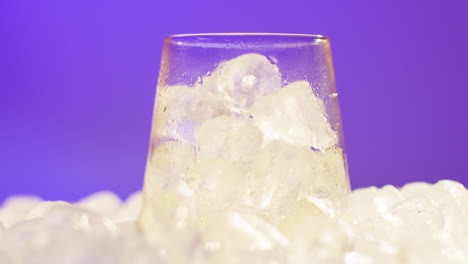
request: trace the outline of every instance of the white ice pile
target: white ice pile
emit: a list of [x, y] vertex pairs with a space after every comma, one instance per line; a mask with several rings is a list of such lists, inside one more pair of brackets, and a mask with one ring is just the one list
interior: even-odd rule
[[[56, 264], [123, 263], [130, 264], [219, 263], [254, 263], [303, 264], [308, 263], [379, 264], [468, 263], [468, 191], [461, 183], [445, 180], [433, 185], [425, 183], [409, 183], [399, 190], [392, 186], [380, 188], [371, 187], [354, 191], [346, 197], [346, 202], [335, 216], [324, 215], [313, 203], [304, 200], [290, 208], [290, 214], [275, 228], [260, 217], [245, 213], [230, 212], [201, 220], [204, 226], [203, 245], [196, 241], [190, 243], [201, 246], [179, 256], [178, 263], [170, 259], [165, 250], [148, 242], [139, 231], [136, 222], [141, 203], [141, 196], [138, 192], [123, 203], [112, 193], [102, 192], [92, 195], [77, 203], [53, 202], [41, 201], [38, 197], [20, 196], [8, 198], [0, 209], [0, 264]], [[175, 247], [188, 243], [183, 233], [173, 233], [180, 241]], [[182, 215], [190, 212], [178, 211]], [[179, 226], [190, 223], [179, 222]], [[167, 205], [168, 213], [172, 205]], [[162, 239], [172, 240], [171, 236]]]

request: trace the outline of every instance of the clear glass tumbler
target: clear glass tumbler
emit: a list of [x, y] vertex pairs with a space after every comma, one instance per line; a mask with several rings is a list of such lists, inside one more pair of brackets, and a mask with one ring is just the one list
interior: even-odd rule
[[[154, 118], [144, 186], [144, 203], [139, 223], [148, 238], [161, 246], [175, 263], [184, 263], [196, 249], [206, 250], [207, 237], [216, 242], [212, 229], [235, 230], [229, 219], [235, 215], [245, 220], [259, 219], [288, 237], [282, 227], [297, 208], [304, 211], [303, 205], [326, 214], [333, 214], [339, 205], [341, 199], [350, 189], [343, 146], [343, 138], [329, 42], [326, 37], [314, 35], [278, 34], [197, 34], [171, 36], [165, 39], [154, 113]], [[230, 249], [244, 252], [241, 246], [237, 244]]]

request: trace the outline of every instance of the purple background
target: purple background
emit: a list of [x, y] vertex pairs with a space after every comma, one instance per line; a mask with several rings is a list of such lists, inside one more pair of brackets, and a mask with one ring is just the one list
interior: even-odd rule
[[264, 1], [241, 0], [233, 1], [205, 0], [193, 1], [19, 1], [0, 1], [0, 201], [9, 195], [20, 193], [38, 194], [48, 199], [74, 200], [95, 191], [109, 188], [123, 197], [141, 188], [149, 139], [154, 96], [163, 37], [177, 33], [221, 32], [278, 32], [324, 34], [331, 38], [347, 148], [351, 181], [354, 188], [375, 185], [393, 184], [398, 185], [413, 181], [433, 182], [446, 178], [468, 183], [468, 101], [468, 0], [418, 1], [397, 0], [389, 1], [360, 0], [350, 1]]

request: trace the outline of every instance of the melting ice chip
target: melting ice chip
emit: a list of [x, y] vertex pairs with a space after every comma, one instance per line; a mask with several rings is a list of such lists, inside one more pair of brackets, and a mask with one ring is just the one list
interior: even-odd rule
[[261, 98], [251, 106], [251, 113], [255, 122], [262, 131], [267, 139], [274, 140], [284, 140], [291, 143], [301, 144], [321, 150], [325, 150], [337, 144], [338, 140], [336, 133], [333, 131], [327, 119], [324, 114], [325, 110], [323, 102], [315, 96], [309, 83], [305, 81], [298, 81], [290, 84], [282, 88], [275, 94]]
[[259, 54], [252, 53], [242, 55], [231, 60], [223, 62], [214, 71], [210, 77], [206, 78], [205, 85], [216, 94], [220, 94], [234, 103], [238, 107], [242, 109], [251, 105], [254, 101], [260, 97], [270, 94], [281, 87], [281, 76], [277, 66], [270, 62], [266, 57]]

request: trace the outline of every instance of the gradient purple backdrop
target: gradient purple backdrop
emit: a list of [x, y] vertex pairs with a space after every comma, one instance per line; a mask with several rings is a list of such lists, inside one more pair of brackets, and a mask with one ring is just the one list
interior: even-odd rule
[[331, 38], [335, 69], [343, 119], [351, 181], [354, 188], [388, 184], [400, 185], [413, 181], [433, 182], [446, 178], [456, 180], [468, 185], [468, 102], [468, 1], [378, 1], [368, 0], [346, 1], [264, 1], [179, 0], [175, 1], [21, 1], [0, 1], [0, 201], [12, 194], [36, 194], [48, 199], [74, 200], [98, 190], [109, 189], [123, 197], [141, 188], [150, 133], [153, 104], [163, 37], [177, 33], [229, 32], [277, 32], [323, 34]]

